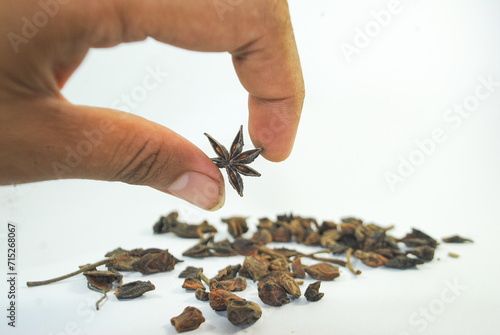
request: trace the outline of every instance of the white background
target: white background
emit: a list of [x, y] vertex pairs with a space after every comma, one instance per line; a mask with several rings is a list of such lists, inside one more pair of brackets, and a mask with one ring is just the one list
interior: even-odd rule
[[[325, 333], [350, 334], [498, 334], [500, 302], [498, 259], [496, 247], [499, 236], [500, 198], [500, 86], [457, 126], [443, 118], [447, 110], [472, 99], [481, 77], [500, 81], [500, 6], [497, 1], [408, 1], [401, 4], [399, 13], [348, 60], [341, 50], [342, 43], [355, 46], [356, 29], [364, 29], [375, 21], [370, 12], [388, 8], [388, 1], [348, 1], [293, 1], [289, 4], [305, 79], [307, 96], [294, 150], [289, 160], [278, 164], [259, 158], [252, 166], [263, 174], [260, 179], [245, 178], [245, 195], [242, 199], [228, 186], [225, 207], [212, 214], [152, 189], [115, 183], [81, 180], [62, 180], [0, 188], [1, 248], [2, 268], [5, 273], [5, 240], [7, 221], [18, 223], [18, 327], [14, 330], [6, 326], [7, 283], [1, 281], [1, 333], [15, 334], [175, 334], [169, 320], [190, 304], [201, 309], [207, 320], [194, 334], [268, 333], [281, 334]], [[435, 260], [414, 270], [368, 269], [358, 261], [354, 262], [364, 273], [356, 278], [344, 268], [335, 282], [323, 282], [321, 290], [326, 296], [318, 303], [307, 303], [303, 297], [279, 309], [262, 304], [263, 316], [254, 326], [244, 328], [234, 326], [182, 288], [178, 273], [187, 265], [203, 266], [208, 277], [227, 265], [241, 263], [244, 258], [193, 260], [180, 255], [196, 241], [152, 234], [152, 226], [159, 216], [174, 210], [180, 211], [181, 218], [196, 224], [206, 218], [220, 229], [220, 239], [228, 235], [219, 218], [235, 215], [248, 216], [253, 231], [257, 218], [289, 212], [334, 221], [350, 214], [383, 225], [395, 224], [393, 235], [402, 236], [414, 226], [437, 238], [458, 233], [476, 240], [472, 245], [439, 245]], [[65, 96], [74, 103], [110, 107], [123, 94], [130, 94], [142, 81], [150, 67], [169, 74], [132, 112], [171, 128], [199, 146], [209, 157], [215, 156], [203, 132], [207, 132], [226, 145], [231, 143], [241, 123], [247, 129], [247, 97], [234, 72], [229, 55], [190, 52], [148, 40], [104, 50], [92, 50], [64, 89]], [[158, 287], [138, 300], [119, 302], [111, 295], [98, 313], [92, 309], [100, 294], [88, 290], [83, 275], [46, 287], [26, 288], [26, 280], [40, 280], [73, 271], [77, 266], [102, 259], [105, 252], [117, 248], [152, 247], [168, 248], [173, 254], [185, 260], [172, 272], [144, 277]], [[397, 173], [401, 157], [407, 160], [419, 150], [415, 141], [423, 141], [440, 127], [447, 137], [393, 190], [386, 181], [386, 172]], [[260, 303], [253, 282], [242, 296]], [[449, 250], [462, 255], [457, 260], [447, 256]], [[125, 274], [125, 282], [144, 276]], [[245, 132], [245, 143], [252, 143]]]

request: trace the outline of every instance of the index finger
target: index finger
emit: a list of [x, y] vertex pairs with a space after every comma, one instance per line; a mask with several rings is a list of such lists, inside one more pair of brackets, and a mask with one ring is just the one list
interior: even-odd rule
[[286, 1], [278, 1], [276, 6], [270, 12], [264, 34], [244, 47], [231, 52], [235, 69], [242, 84], [249, 93], [249, 132], [255, 147], [264, 147], [263, 156], [272, 161], [281, 161], [287, 158], [291, 152], [295, 138], [302, 110], [305, 93], [304, 84], [300, 62]]
[[[234, 66], [241, 83], [249, 93], [249, 133], [256, 147], [264, 147], [263, 156], [271, 161], [281, 161], [288, 157], [292, 149], [302, 109], [304, 97], [304, 85], [300, 63], [286, 0], [157, 0], [153, 1], [135, 0], [109, 0], [111, 1], [71, 2], [60, 9], [67, 14], [59, 17], [61, 25], [75, 26], [81, 37], [71, 39], [90, 47], [110, 47], [122, 42], [138, 41], [150, 36], [162, 42], [191, 50], [204, 51], [227, 51], [232, 54]], [[85, 22], [85, 25], [74, 25], [74, 22]], [[59, 31], [53, 28], [54, 35]]]

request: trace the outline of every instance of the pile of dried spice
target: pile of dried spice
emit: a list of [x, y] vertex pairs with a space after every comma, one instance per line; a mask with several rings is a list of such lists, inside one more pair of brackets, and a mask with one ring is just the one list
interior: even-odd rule
[[[198, 258], [213, 257], [246, 256], [242, 264], [230, 265], [219, 271], [215, 277], [208, 279], [203, 272], [203, 268], [188, 267], [178, 276], [184, 279], [182, 287], [189, 291], [194, 291], [197, 300], [208, 301], [214, 311], [227, 311], [227, 319], [234, 324], [247, 324], [255, 322], [260, 318], [262, 311], [256, 303], [245, 300], [233, 292], [246, 290], [247, 284], [246, 278], [257, 283], [258, 295], [263, 303], [274, 306], [280, 306], [300, 297], [302, 281], [308, 275], [317, 281], [309, 285], [304, 294], [308, 301], [318, 301], [325, 295], [318, 291], [322, 281], [332, 281], [340, 275], [339, 266], [346, 267], [356, 275], [360, 275], [361, 271], [354, 269], [350, 260], [355, 257], [370, 267], [382, 266], [400, 269], [414, 268], [433, 259], [435, 250], [439, 244], [436, 239], [415, 228], [403, 237], [397, 238], [387, 233], [394, 227], [382, 227], [372, 223], [366, 224], [359, 218], [343, 218], [340, 222], [324, 221], [319, 224], [317, 219], [291, 215], [278, 215], [276, 220], [260, 217], [255, 231], [249, 239], [242, 236], [249, 231], [247, 219], [240, 216], [220, 219], [227, 226], [228, 232], [233, 238], [233, 242], [226, 239], [216, 241], [216, 228], [205, 221], [199, 224], [190, 224], [179, 221], [177, 212], [173, 212], [160, 218], [153, 229], [156, 234], [171, 232], [182, 238], [199, 238], [198, 242], [183, 253], [183, 256]], [[289, 242], [320, 247], [317, 252], [306, 254], [294, 249], [286, 248], [271, 248], [266, 245], [274, 242]], [[444, 243], [464, 243], [473, 241], [456, 235], [443, 239]], [[318, 263], [308, 266], [301, 263], [304, 257]], [[319, 254], [331, 254], [345, 258], [326, 257]]]
[[[356, 218], [344, 218], [340, 222], [326, 221], [319, 223], [316, 219], [292, 215], [278, 215], [276, 219], [260, 218], [253, 234], [247, 238], [242, 235], [250, 231], [246, 217], [222, 218], [232, 239], [216, 240], [217, 229], [206, 221], [196, 224], [181, 222], [176, 211], [160, 218], [153, 228], [155, 234], [173, 233], [180, 237], [198, 239], [197, 243], [184, 252], [183, 256], [196, 258], [215, 257], [245, 256], [242, 264], [228, 265], [210, 279], [204, 274], [203, 268], [188, 266], [178, 276], [184, 279], [182, 287], [192, 292], [197, 300], [208, 302], [212, 310], [223, 311], [229, 322], [235, 325], [246, 325], [254, 323], [261, 318], [262, 310], [258, 304], [240, 297], [237, 292], [246, 290], [249, 279], [255, 283], [260, 300], [267, 305], [280, 306], [302, 296], [301, 288], [307, 275], [316, 281], [306, 288], [304, 295], [308, 301], [314, 302], [323, 298], [324, 293], [319, 292], [322, 281], [332, 281], [340, 275], [339, 266], [346, 267], [357, 276], [362, 273], [352, 267], [351, 258], [355, 257], [370, 267], [382, 266], [400, 269], [408, 269], [432, 260], [439, 242], [420, 230], [414, 229], [399, 239], [387, 233], [394, 227], [382, 227], [373, 223], [367, 224]], [[134, 281], [122, 285], [123, 275], [119, 272], [132, 271], [147, 275], [173, 270], [176, 264], [182, 262], [166, 250], [155, 248], [126, 250], [118, 248], [105, 255], [105, 259], [95, 263], [82, 266], [72, 273], [49, 280], [27, 283], [29, 287], [49, 284], [80, 274], [86, 276], [88, 288], [102, 293], [103, 297], [96, 302], [96, 310], [114, 287], [117, 300], [134, 299], [156, 288], [150, 281]], [[180, 332], [198, 328], [206, 320], [197, 307], [187, 306], [181, 314], [171, 319], [171, 324]], [[291, 248], [272, 248], [268, 246], [273, 242], [290, 242], [318, 247], [318, 252], [304, 253]], [[441, 239], [446, 243], [469, 243], [473, 240], [456, 235]], [[242, 145], [237, 137], [234, 152], [239, 152]], [[311, 265], [302, 264], [303, 258], [315, 263]], [[97, 270], [101, 266], [106, 266], [108, 270]], [[450, 257], [459, 257], [454, 253], [449, 252]], [[323, 255], [331, 254], [337, 257]]]
[[[149, 281], [136, 281], [122, 284], [123, 275], [118, 271], [135, 271], [144, 274], [151, 274], [173, 270], [175, 265], [181, 261], [170, 254], [168, 250], [164, 250], [156, 248], [145, 249], [137, 248], [129, 251], [119, 248], [105, 254], [106, 259], [100, 261], [92, 264], [88, 264], [80, 267], [80, 269], [69, 274], [43, 281], [33, 281], [27, 282], [27, 287], [39, 286], [48, 284], [63, 280], [82, 273], [86, 277], [88, 288], [102, 293], [103, 297], [96, 302], [96, 309], [99, 310], [100, 303], [107, 297], [107, 293], [115, 287], [115, 295], [118, 300], [133, 299], [141, 296], [146, 292], [154, 290], [155, 286]], [[97, 270], [97, 267], [105, 265], [108, 270]]]

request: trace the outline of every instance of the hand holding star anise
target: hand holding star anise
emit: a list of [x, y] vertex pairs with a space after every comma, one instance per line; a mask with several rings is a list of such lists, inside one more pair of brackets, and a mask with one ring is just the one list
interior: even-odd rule
[[243, 182], [240, 173], [246, 176], [251, 176], [258, 177], [262, 175], [255, 170], [245, 165], [254, 161], [259, 155], [263, 149], [263, 147], [242, 152], [244, 143], [243, 140], [242, 125], [231, 146], [230, 152], [222, 145], [207, 133], [205, 133], [218, 157], [211, 159], [219, 168], [225, 168], [227, 172], [230, 183], [240, 196], [243, 196]]

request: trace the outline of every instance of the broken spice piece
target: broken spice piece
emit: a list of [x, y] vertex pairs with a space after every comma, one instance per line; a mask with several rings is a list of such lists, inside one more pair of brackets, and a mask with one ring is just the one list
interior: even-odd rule
[[202, 272], [203, 274], [203, 268], [198, 268], [191, 266], [187, 266], [179, 275], [178, 277], [181, 278], [186, 278], [199, 276]]
[[425, 233], [417, 229], [413, 228], [412, 227], [412, 232], [407, 234], [405, 237], [397, 241], [399, 241], [404, 243], [409, 247], [417, 247], [423, 245], [428, 245], [434, 248], [436, 248], [438, 244], [436, 240]]
[[423, 260], [416, 258], [410, 258], [406, 256], [402, 255], [394, 257], [388, 260], [384, 265], [388, 267], [400, 269], [405, 269], [413, 267], [417, 265], [422, 264], [425, 262]]
[[308, 301], [319, 301], [324, 295], [324, 293], [320, 293], [319, 290], [321, 283], [321, 281], [316, 281], [318, 282], [311, 283], [306, 290], [304, 294], [304, 295]]
[[182, 287], [188, 290], [196, 290], [199, 288], [200, 288], [204, 289], [205, 287], [199, 277], [190, 277], [185, 279], [183, 284]]
[[254, 282], [258, 280], [267, 273], [270, 264], [264, 257], [260, 256], [251, 256], [245, 258], [244, 262], [239, 272], [240, 276], [251, 278]]
[[232, 144], [229, 151], [222, 145], [207, 133], [204, 134], [209, 140], [211, 145], [218, 157], [211, 159], [219, 168], [225, 168], [227, 172], [230, 183], [240, 196], [243, 196], [243, 181], [240, 175], [240, 173], [247, 176], [261, 177], [260, 173], [246, 165], [253, 162], [259, 155], [263, 149], [263, 148], [254, 149], [243, 152], [242, 151], [244, 143], [243, 138], [243, 127], [242, 125]]
[[186, 331], [197, 329], [205, 320], [200, 310], [194, 307], [188, 306], [184, 310], [180, 315], [171, 319], [171, 323], [175, 328], [177, 332], [181, 332]]
[[218, 280], [227, 280], [235, 278], [237, 276], [239, 269], [240, 271], [241, 266], [240, 264], [236, 264], [238, 265], [228, 266], [220, 271], [219, 269], [218, 275], [215, 277], [214, 278]]
[[220, 257], [233, 256], [239, 254], [232, 246], [230, 242], [226, 239], [219, 242], [214, 242], [215, 233], [211, 233], [208, 237], [201, 240], [195, 245], [183, 253], [184, 256], [192, 257], [196, 258], [211, 257], [215, 256]]
[[385, 263], [388, 259], [385, 257], [377, 253], [369, 251], [367, 252], [361, 250], [357, 250], [354, 252], [354, 256], [359, 259], [365, 264], [371, 267], [376, 267], [381, 265]]
[[241, 277], [236, 277], [238, 278], [234, 278], [225, 280], [219, 280], [215, 279], [215, 278], [211, 280], [209, 286], [210, 290], [219, 289], [223, 289], [229, 291], [241, 291], [245, 290], [247, 286], [247, 282], [245, 278]]
[[239, 237], [240, 236], [248, 231], [248, 226], [246, 220], [246, 218], [242, 217], [230, 217], [232, 218], [221, 219], [221, 221], [227, 224], [228, 224], [228, 230], [229, 234], [235, 238]]
[[210, 293], [206, 292], [205, 288], [198, 288], [197, 290], [196, 288], [195, 295], [196, 299], [200, 300], [201, 301], [209, 301], [209, 294]]
[[459, 236], [460, 235], [455, 235], [445, 238], [441, 239], [446, 243], [464, 243], [469, 242], [473, 243], [473, 240]]
[[407, 251], [407, 254], [411, 254], [423, 260], [428, 261], [433, 260], [434, 256], [435, 249], [428, 245], [423, 245]]
[[339, 271], [339, 267], [332, 265], [328, 263], [321, 263], [306, 267], [305, 268], [305, 272], [306, 272], [313, 278], [317, 280], [329, 281], [333, 280], [339, 276], [340, 275]]
[[201, 238], [204, 233], [217, 232], [216, 228], [209, 224], [206, 220], [199, 224], [189, 224], [182, 222], [178, 221], [178, 214], [175, 210], [166, 216], [161, 216], [159, 220], [155, 224], [153, 227], [154, 234], [162, 234], [171, 232], [182, 238]]
[[181, 262], [168, 252], [168, 249], [158, 253], [150, 253], [146, 254], [133, 264], [134, 270], [139, 272], [143, 274], [149, 274], [168, 271], [174, 269], [176, 263]]
[[299, 257], [298, 257], [291, 263], [292, 270], [296, 278], [300, 278], [304, 279], [305, 277], [305, 271], [304, 267], [301, 262], [301, 258]]
[[297, 299], [301, 294], [300, 288], [295, 280], [289, 275], [283, 272], [270, 272], [261, 279], [258, 283], [258, 294], [261, 300], [265, 303], [272, 306], [280, 306], [290, 302], [288, 294]]
[[99, 304], [107, 297], [107, 293], [113, 288], [114, 283], [121, 283], [123, 276], [119, 273], [110, 271], [91, 270], [82, 273], [87, 279], [87, 285], [89, 289], [99, 292], [103, 293], [103, 297], [99, 299], [96, 303], [96, 310], [99, 310]]
[[155, 286], [149, 281], [145, 282], [146, 281], [135, 281], [133, 282], [127, 283], [116, 288], [115, 293], [116, 298], [120, 300], [125, 299], [133, 299], [141, 296], [146, 292], [154, 290]]
[[209, 292], [209, 303], [212, 309], [216, 311], [224, 311], [227, 309], [227, 305], [229, 301], [234, 300], [244, 300], [244, 299], [228, 291], [221, 289], [215, 289]]
[[230, 300], [227, 306], [227, 317], [230, 322], [235, 325], [250, 324], [256, 322], [262, 316], [262, 311], [259, 305], [253, 302], [244, 300]]

